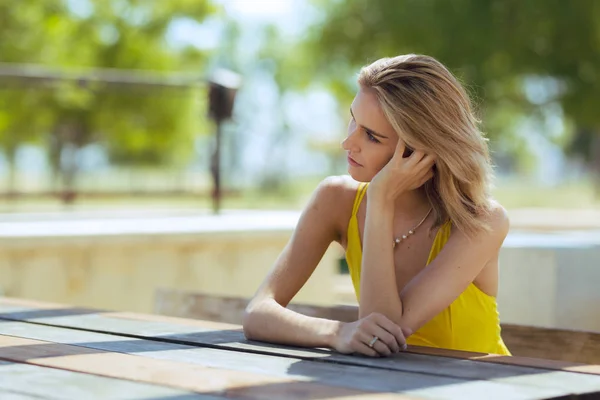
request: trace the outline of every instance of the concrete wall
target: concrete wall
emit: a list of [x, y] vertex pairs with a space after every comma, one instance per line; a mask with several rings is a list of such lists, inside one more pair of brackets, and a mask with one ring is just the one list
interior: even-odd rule
[[[151, 313], [156, 288], [175, 288], [222, 295], [252, 297], [290, 237], [297, 217], [297, 213], [278, 213], [243, 215], [234, 213], [222, 216], [191, 216], [172, 218], [140, 218], [19, 221], [0, 223], [0, 294], [4, 295], [93, 307]], [[307, 283], [298, 294], [294, 301], [325, 305], [335, 303], [335, 293], [331, 290], [333, 278], [338, 269], [339, 246], [332, 245]]]
[[589, 232], [540, 235], [511, 235], [501, 252], [500, 284], [498, 300], [501, 317], [503, 322], [543, 327], [600, 331], [600, 238], [597, 233]]
[[[210, 216], [166, 218], [129, 218], [108, 220], [46, 221], [20, 221], [0, 224], [0, 294], [10, 296], [107, 309], [152, 312], [156, 288], [173, 288], [219, 295], [250, 297], [259, 286], [288, 240], [298, 217], [297, 213], [275, 213], [233, 214], [217, 217]], [[510, 234], [501, 252], [500, 289], [498, 299], [502, 322], [536, 326], [600, 331], [600, 234], [591, 232], [576, 234], [523, 234], [515, 232]], [[343, 255], [339, 246], [334, 244], [329, 249], [313, 275], [294, 300], [301, 303], [324, 305], [355, 302], [349, 277], [338, 275], [338, 258]]]
[[[176, 288], [213, 294], [250, 297], [267, 274], [279, 252], [286, 245], [287, 234], [273, 235], [238, 235], [210, 237], [153, 237], [146, 240], [116, 237], [109, 240], [96, 238], [74, 244], [70, 241], [30, 241], [28, 246], [2, 246], [0, 253], [0, 289], [3, 295], [110, 309], [143, 312], [151, 312], [156, 288]], [[330, 281], [334, 274], [337, 252], [329, 251], [309, 281], [297, 296], [298, 301], [313, 304], [331, 304], [335, 300]]]

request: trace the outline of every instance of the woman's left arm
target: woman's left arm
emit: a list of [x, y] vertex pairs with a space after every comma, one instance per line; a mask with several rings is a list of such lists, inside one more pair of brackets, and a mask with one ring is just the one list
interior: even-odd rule
[[359, 313], [361, 317], [376, 312], [381, 313], [409, 332], [414, 332], [453, 302], [475, 279], [490, 259], [497, 255], [510, 227], [508, 217], [503, 207], [496, 206], [487, 218], [491, 230], [471, 238], [457, 230], [452, 232], [451, 236], [438, 256], [409, 282], [398, 296], [391, 239], [392, 235], [391, 217], [393, 210], [391, 205], [368, 201], [367, 206], [367, 216], [365, 225], [363, 261]]

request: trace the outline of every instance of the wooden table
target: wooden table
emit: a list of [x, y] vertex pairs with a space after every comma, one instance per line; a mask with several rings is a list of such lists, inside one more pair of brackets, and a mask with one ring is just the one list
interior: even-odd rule
[[138, 399], [167, 400], [236, 398], [247, 399], [401, 399], [423, 398], [450, 399], [500, 399], [595, 398], [600, 395], [600, 365], [577, 364], [515, 357], [506, 357], [416, 347], [390, 358], [371, 358], [338, 354], [327, 349], [305, 349], [246, 341], [239, 326], [205, 321], [97, 310], [0, 297], [0, 399]]

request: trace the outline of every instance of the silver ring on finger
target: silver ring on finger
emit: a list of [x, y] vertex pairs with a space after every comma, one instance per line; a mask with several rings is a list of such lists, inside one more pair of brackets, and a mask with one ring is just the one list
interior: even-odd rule
[[374, 336], [370, 342], [369, 341], [368, 345], [371, 349], [379, 339], [377, 336]]

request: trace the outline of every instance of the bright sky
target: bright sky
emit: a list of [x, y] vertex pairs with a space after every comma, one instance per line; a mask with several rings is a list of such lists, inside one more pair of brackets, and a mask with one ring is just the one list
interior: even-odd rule
[[[277, 25], [283, 33], [291, 35], [299, 35], [314, 15], [315, 11], [306, 0], [212, 0], [217, 4], [223, 5], [227, 16], [239, 22], [251, 31], [258, 25], [271, 23]], [[191, 20], [182, 19], [173, 25], [168, 37], [174, 43], [190, 43], [200, 48], [209, 49], [218, 47], [221, 33], [222, 21], [218, 17], [205, 20], [201, 25]]]
[[273, 20], [283, 15], [289, 15], [297, 5], [298, 1], [296, 0], [216, 0], [215, 2], [223, 4], [229, 14], [230, 13], [236, 17], [251, 17], [268, 20]]
[[[267, 23], [273, 23], [279, 26], [284, 32], [294, 34], [301, 32], [311, 14], [306, 0], [212, 0], [217, 4], [221, 4], [225, 9], [227, 15], [245, 25], [253, 25]], [[190, 43], [200, 48], [207, 49], [215, 48], [219, 45], [222, 23], [215, 18], [209, 18], [200, 25], [190, 19], [181, 19], [174, 23], [168, 34], [168, 38], [174, 45]], [[66, 0], [74, 13], [83, 16], [87, 16], [93, 12], [93, 6], [90, 0]]]

